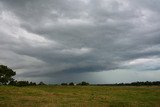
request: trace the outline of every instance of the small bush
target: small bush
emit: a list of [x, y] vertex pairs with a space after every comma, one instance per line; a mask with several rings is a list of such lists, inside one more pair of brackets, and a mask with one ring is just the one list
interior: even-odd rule
[[86, 86], [90, 84], [84, 81], [83, 81], [80, 83], [76, 85], [81, 85]]
[[61, 83], [61, 85], [65, 86], [69, 84], [66, 83]]
[[74, 83], [72, 82], [68, 84], [71, 86], [74, 86]]

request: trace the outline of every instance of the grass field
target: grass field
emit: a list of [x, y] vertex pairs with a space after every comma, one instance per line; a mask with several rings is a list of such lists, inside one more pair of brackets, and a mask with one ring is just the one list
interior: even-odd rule
[[130, 87], [124, 86], [32, 86], [24, 87], [4, 86], [0, 86], [0, 107], [160, 107], [160, 87], [156, 86], [146, 87], [144, 86], [138, 87], [128, 86]]

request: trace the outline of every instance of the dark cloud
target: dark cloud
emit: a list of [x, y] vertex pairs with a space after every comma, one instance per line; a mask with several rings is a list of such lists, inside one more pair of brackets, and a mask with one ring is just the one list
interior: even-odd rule
[[[122, 70], [132, 72], [139, 70], [140, 71], [149, 71], [153, 73], [159, 70], [160, 56], [160, 31], [159, 33], [160, 24], [159, 1], [155, 0], [152, 1], [148, 0], [136, 0], [132, 1], [126, 0], [121, 1], [115, 0], [44, 0], [0, 0], [0, 52], [0, 63], [8, 65], [17, 71], [17, 78], [30, 79], [35, 80], [34, 77], [37, 77], [37, 81], [43, 78], [48, 82], [65, 81], [87, 80], [93, 82], [96, 76], [101, 80], [95, 79], [99, 82], [111, 81], [106, 79], [107, 75], [102, 78], [97, 76], [102, 72], [111, 72], [115, 75], [119, 74], [112, 71]], [[154, 63], [149, 63], [148, 61], [152, 61]], [[143, 80], [147, 80], [147, 76]], [[127, 82], [129, 79], [126, 79]]]

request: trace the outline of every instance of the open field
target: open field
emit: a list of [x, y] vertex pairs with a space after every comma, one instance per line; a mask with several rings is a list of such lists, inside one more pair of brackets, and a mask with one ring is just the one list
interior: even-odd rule
[[94, 107], [145, 107], [160, 107], [160, 87], [156, 86], [147, 87], [147, 86], [136, 87], [132, 86], [80, 86], [32, 86], [24, 87], [4, 86], [0, 86], [0, 107], [58, 107]]

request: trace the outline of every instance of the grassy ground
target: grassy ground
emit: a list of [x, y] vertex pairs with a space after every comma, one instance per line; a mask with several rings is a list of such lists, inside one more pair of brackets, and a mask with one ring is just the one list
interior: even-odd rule
[[4, 86], [0, 86], [0, 107], [58, 107], [109, 107], [160, 107], [160, 87], [156, 86], [148, 87], [135, 87], [129, 86], [131, 87], [121, 86], [36, 86], [24, 87]]

